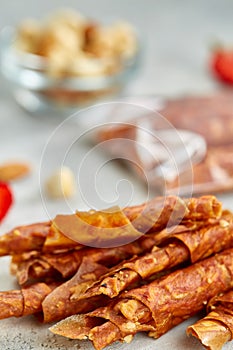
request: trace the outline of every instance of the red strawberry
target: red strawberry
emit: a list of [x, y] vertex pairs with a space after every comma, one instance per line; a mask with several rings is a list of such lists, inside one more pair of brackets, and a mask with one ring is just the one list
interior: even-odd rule
[[233, 84], [233, 50], [222, 49], [218, 49], [218, 50], [214, 52], [211, 62], [211, 67], [213, 71], [219, 79], [226, 83]]
[[0, 182], [0, 221], [4, 218], [10, 208], [13, 201], [13, 196], [10, 187], [5, 183]]

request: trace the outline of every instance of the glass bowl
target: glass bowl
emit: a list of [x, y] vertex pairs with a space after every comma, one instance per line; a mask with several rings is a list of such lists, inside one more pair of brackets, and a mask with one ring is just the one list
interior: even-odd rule
[[2, 30], [0, 43], [1, 63], [1, 71], [3, 76], [8, 82], [11, 90], [17, 102], [24, 108], [30, 112], [73, 112], [96, 103], [106, 101], [122, 92], [123, 89], [131, 79], [137, 71], [141, 61], [141, 52], [139, 45], [136, 53], [132, 58], [121, 60], [119, 71], [110, 75], [71, 77], [52, 77], [47, 74], [47, 61], [44, 57], [33, 54], [21, 52], [14, 47], [14, 42], [16, 38], [15, 28], [7, 27]]

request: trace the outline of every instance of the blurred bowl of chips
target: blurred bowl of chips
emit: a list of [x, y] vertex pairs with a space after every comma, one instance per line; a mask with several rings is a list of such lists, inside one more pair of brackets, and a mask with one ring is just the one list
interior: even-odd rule
[[61, 112], [73, 111], [93, 104], [100, 101], [105, 101], [121, 92], [137, 71], [141, 61], [141, 51], [137, 34], [134, 28], [127, 22], [119, 21], [109, 25], [104, 25], [86, 17], [73, 10], [60, 10], [41, 21], [29, 19], [25, 20], [16, 27], [5, 27], [1, 33], [1, 72], [9, 84], [15, 98], [20, 105], [30, 112], [46, 112], [50, 111]]

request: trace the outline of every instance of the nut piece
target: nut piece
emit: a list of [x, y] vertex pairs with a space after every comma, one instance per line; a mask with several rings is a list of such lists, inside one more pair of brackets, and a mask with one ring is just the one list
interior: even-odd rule
[[28, 164], [24, 163], [16, 163], [11, 162], [13, 163], [7, 163], [0, 165], [0, 181], [5, 182], [16, 180], [25, 176], [29, 174], [30, 170], [30, 168]]
[[51, 175], [47, 181], [45, 186], [47, 195], [51, 198], [58, 199], [65, 197], [66, 198], [72, 197], [75, 194], [76, 190], [75, 178], [73, 173], [70, 168], [66, 167], [62, 167], [62, 168], [58, 170], [53, 174]]
[[125, 59], [130, 59], [136, 54], [138, 47], [138, 40], [134, 29], [129, 23], [122, 21], [106, 26], [89, 19], [78, 12], [66, 9], [54, 13], [45, 20], [40, 22], [31, 19], [23, 21], [19, 26], [16, 35], [15, 47], [20, 51], [29, 52], [40, 56], [46, 63], [45, 73], [54, 78], [60, 78], [78, 76], [94, 76], [111, 75], [120, 71], [123, 67]]

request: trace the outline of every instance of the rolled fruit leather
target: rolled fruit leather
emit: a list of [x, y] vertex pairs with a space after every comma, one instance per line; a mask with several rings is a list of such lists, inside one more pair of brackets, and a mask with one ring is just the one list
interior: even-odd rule
[[[178, 202], [183, 204], [186, 209], [189, 208], [185, 212], [185, 220], [189, 223], [191, 218], [199, 219], [198, 223], [202, 223], [203, 224], [202, 220], [205, 219], [204, 222], [205, 224], [208, 223], [208, 220], [214, 220], [215, 223], [220, 219], [219, 216], [222, 212], [221, 206], [219, 202], [217, 201], [215, 197], [211, 196], [205, 196], [205, 197], [194, 199], [196, 198], [189, 199], [185, 201]], [[144, 249], [148, 249], [148, 246], [154, 245], [153, 236], [156, 240], [157, 236], [161, 238], [161, 233], [164, 239], [164, 234], [161, 232], [157, 233], [156, 232], [152, 235], [146, 235], [142, 237], [143, 241], [139, 243], [138, 247], [138, 242], [135, 242], [132, 247], [132, 253], [135, 253], [140, 246], [142, 251]], [[97, 254], [96, 260], [103, 263], [107, 259], [109, 258], [111, 250], [104, 251], [107, 252], [106, 257], [101, 250], [96, 251], [95, 249], [92, 250]], [[125, 253], [125, 247], [128, 251], [128, 247], [124, 246], [122, 247], [116, 248], [121, 251], [122, 249], [121, 255]], [[196, 227], [195, 219], [193, 228], [193, 222], [191, 222], [191, 230]], [[168, 204], [174, 203], [174, 197], [171, 202], [169, 197], [168, 200]], [[138, 208], [142, 208], [140, 206], [138, 207], [133, 207], [137, 209], [134, 213], [135, 217], [135, 212], [138, 213]], [[168, 205], [169, 213], [171, 208]], [[54, 301], [53, 296], [51, 301]], [[34, 234], [34, 227], [32, 231]], [[114, 253], [116, 251], [113, 249]], [[154, 206], [151, 207], [154, 209]], [[184, 227], [181, 228], [184, 230]], [[18, 237], [18, 233], [16, 236]]]
[[141, 256], [136, 257], [128, 261], [123, 262], [111, 270], [91, 287], [81, 296], [78, 290], [76, 294], [74, 287], [71, 299], [79, 300], [103, 294], [111, 298], [118, 296], [124, 290], [131, 288], [134, 284], [139, 284], [144, 280], [146, 281], [152, 277], [157, 279], [162, 271], [165, 275], [172, 269], [182, 263], [194, 263], [221, 251], [233, 247], [233, 215], [229, 212], [225, 212], [219, 221], [214, 224], [195, 230], [180, 231], [179, 225], [168, 236], [164, 235], [164, 239], [161, 247], [156, 246], [149, 252]]
[[206, 349], [211, 350], [221, 350], [224, 344], [233, 339], [233, 289], [228, 292], [222, 293], [214, 297], [210, 300], [208, 304], [207, 309], [208, 314], [203, 318], [187, 328], [187, 333], [197, 338]]
[[[42, 284], [48, 293], [48, 295], [41, 294], [40, 302], [36, 300], [34, 290], [39, 288], [40, 283], [29, 284], [27, 287], [23, 286], [21, 290], [1, 292], [1, 299], [2, 307], [0, 313], [0, 318], [10, 317], [14, 316], [18, 317], [27, 314], [24, 308], [24, 296], [26, 292], [28, 303], [31, 297], [32, 307], [30, 313], [36, 313], [43, 310], [43, 316], [44, 322], [49, 322], [60, 319], [79, 311], [86, 311], [94, 308], [101, 301], [103, 305], [104, 296], [95, 300], [84, 301], [78, 304], [75, 300], [70, 300], [73, 288], [78, 285], [79, 289], [84, 290], [98, 278], [109, 270], [106, 266], [111, 266], [126, 258], [136, 254], [141, 254], [151, 249], [155, 244], [157, 234], [150, 234], [142, 237], [137, 241], [124, 246], [108, 249], [86, 248], [72, 252], [50, 255], [42, 255], [41, 262], [52, 262], [51, 266], [54, 270], [58, 269], [55, 274], [51, 274], [51, 269], [43, 271], [44, 275], [37, 272], [37, 277], [45, 279], [45, 277], [55, 281], [60, 280], [60, 281], [53, 290], [49, 289], [50, 282], [46, 288], [46, 283]], [[20, 272], [18, 281], [23, 283], [28, 282], [28, 276], [33, 277], [28, 269], [35, 263], [35, 269], [38, 268], [38, 252], [32, 251], [32, 262], [29, 253], [24, 253], [25, 257], [29, 256], [29, 260], [22, 261], [23, 266], [19, 265], [23, 269], [15, 272]], [[76, 275], [68, 281], [61, 280], [61, 276], [68, 277], [70, 273]], [[13, 305], [9, 310], [5, 311], [5, 304]], [[11, 257], [16, 260], [21, 258], [19, 255]], [[64, 262], [71, 266], [68, 270]], [[35, 261], [33, 255], [36, 254]], [[57, 275], [58, 271], [62, 275]], [[45, 274], [49, 271], [49, 275]], [[15, 305], [19, 306], [16, 309]], [[162, 238], [166, 236], [162, 235]]]
[[[97, 262], [102, 264], [109, 268], [117, 264], [123, 260], [135, 255], [141, 254], [150, 250], [157, 242], [157, 233], [152, 233], [147, 235], [143, 235], [140, 239], [126, 245], [107, 249], [103, 248], [96, 248], [84, 247], [83, 249], [73, 250], [67, 252], [52, 254], [53, 253], [48, 254], [35, 251], [18, 254], [12, 256], [11, 265], [11, 273], [16, 275], [19, 284], [23, 285], [31, 280], [35, 280], [47, 277], [56, 279], [61, 277], [65, 279], [70, 278], [77, 272], [85, 256], [89, 256], [93, 262]], [[163, 239], [166, 235], [159, 235], [159, 240]]]
[[[205, 304], [213, 297], [217, 294], [230, 290], [233, 286], [233, 249], [229, 249], [188, 267], [176, 271], [158, 280], [152, 282], [143, 286], [124, 293], [107, 306], [95, 310], [89, 313], [74, 315], [63, 320], [50, 328], [53, 333], [74, 339], [91, 339], [96, 349], [100, 350], [118, 340], [122, 341], [131, 339], [134, 334], [141, 331], [149, 331], [149, 335], [155, 338], [159, 337], [170, 329], [203, 309]], [[111, 333], [111, 338], [107, 335]]]
[[[119, 213], [121, 220], [116, 224], [115, 219], [111, 221], [115, 214], [110, 215], [103, 211], [75, 212], [79, 219], [78, 223], [87, 224], [87, 226], [94, 226], [98, 227], [111, 228], [112, 222], [118, 227], [125, 225], [132, 228], [133, 236], [139, 238], [143, 233], [159, 231], [167, 226], [178, 224], [182, 221], [196, 221], [205, 220], [211, 218], [220, 218], [223, 207], [216, 197], [210, 195], [197, 198], [182, 199], [176, 196], [156, 197], [143, 204], [123, 208]], [[30, 251], [40, 251], [45, 253], [67, 251], [71, 249], [80, 249], [84, 247], [81, 243], [76, 240], [70, 238], [61, 232], [57, 226], [60, 224], [56, 219], [61, 219], [62, 215], [58, 215], [53, 221], [17, 227], [0, 237], [0, 256], [19, 254]], [[65, 225], [65, 229], [70, 227], [70, 218], [73, 223], [74, 214], [63, 216], [62, 220]]]
[[51, 283], [39, 282], [41, 283], [36, 283], [28, 286], [19, 290], [13, 290], [0, 292], [0, 319], [11, 317], [20, 317], [40, 312], [42, 309], [42, 302], [47, 295], [55, 288], [59, 285], [59, 282], [55, 282]]
[[[158, 272], [176, 265], [180, 262], [186, 261], [189, 257], [188, 246], [193, 260], [194, 255], [196, 260], [201, 257], [208, 256], [213, 253], [232, 246], [233, 241], [232, 228], [232, 214], [224, 210], [222, 216], [218, 219], [207, 221], [206, 219], [204, 227], [192, 226], [190, 228], [183, 225], [178, 226], [170, 230], [166, 229], [157, 233], [146, 235], [140, 238], [139, 245], [135, 246], [137, 241], [128, 245], [106, 250], [97, 249], [99, 250], [92, 249], [88, 255], [92, 260], [100, 263], [104, 263], [105, 266], [109, 266], [108, 258], [112, 256], [111, 251], [115, 256], [123, 255], [133, 249], [134, 253], [145, 257], [139, 257], [119, 265], [107, 271], [106, 272], [112, 282], [121, 273], [120, 284], [123, 291], [123, 286], [138, 282], [141, 277], [148, 277], [150, 274]], [[84, 286], [80, 287], [80, 281], [78, 276], [81, 272], [78, 270], [76, 275], [68, 281], [57, 288], [44, 300], [43, 307], [45, 322], [57, 320], [69, 315], [74, 309], [77, 303], [77, 299], [81, 300], [78, 310], [85, 313], [85, 308], [88, 303], [84, 304], [85, 296], [86, 290], [91, 287], [95, 279]], [[146, 260], [147, 255], [144, 254], [154, 248], [156, 244], [166, 241], [170, 237], [174, 237], [177, 232], [178, 242], [162, 249], [156, 249], [152, 254], [156, 259], [160, 259], [162, 263], [158, 263], [151, 271], [147, 263], [148, 268], [144, 273], [141, 269], [134, 271], [138, 265], [137, 261]], [[124, 274], [124, 280], [122, 274], [121, 269], [127, 270], [127, 268], [131, 268], [132, 264], [136, 264], [134, 268]], [[90, 303], [100, 294], [101, 288], [98, 292], [91, 295]], [[67, 306], [65, 311], [59, 301], [62, 294], [65, 306]], [[204, 242], [201, 248], [197, 248], [200, 240]], [[182, 244], [187, 235], [187, 247]], [[116, 295], [110, 295], [102, 292], [102, 296], [106, 295], [111, 297]], [[210, 243], [206, 242], [211, 236]], [[197, 238], [188, 238], [190, 235]], [[54, 302], [58, 307], [53, 307]], [[114, 279], [110, 278], [114, 273]], [[183, 241], [181, 237], [183, 231]], [[224, 234], [225, 238], [221, 239]], [[102, 279], [100, 275], [100, 282]], [[139, 276], [140, 272], [142, 276]], [[81, 294], [82, 298], [79, 298]]]
[[[228, 91], [223, 91], [207, 96], [187, 96], [163, 101], [163, 105], [157, 110], [173, 127], [179, 130], [186, 130], [194, 132], [203, 136], [206, 141], [207, 147], [207, 151], [205, 157], [199, 162], [181, 170], [178, 175], [170, 178], [164, 175], [162, 186], [157, 177], [147, 176], [146, 181], [157, 190], [166, 190], [166, 194], [178, 194], [186, 195], [191, 193], [195, 194], [216, 193], [233, 189], [233, 106], [232, 93]], [[156, 135], [160, 127], [152, 112], [147, 112], [143, 116], [129, 119], [125, 118], [123, 122], [110, 127], [104, 127], [98, 131], [95, 142], [100, 142], [114, 140], [116, 142], [108, 143], [107, 151], [120, 158], [126, 158], [126, 150], [130, 152], [130, 165], [134, 162], [140, 166], [131, 167], [145, 182], [145, 177], [139, 167], [144, 171], [148, 172], [148, 164], [138, 157], [137, 144], [139, 141], [137, 137], [139, 128], [145, 128], [149, 121], [149, 133]], [[131, 139], [130, 147], [125, 148], [124, 143]], [[150, 168], [154, 166], [152, 161]], [[121, 142], [116, 141], [121, 138]]]
[[[58, 315], [61, 315], [65, 317], [66, 313], [71, 314], [79, 311], [84, 305], [86, 310], [94, 309], [92, 302], [84, 302], [80, 305], [72, 303], [66, 303], [69, 299], [69, 285], [63, 280], [57, 280], [53, 281], [44, 279], [43, 282], [38, 282], [24, 286], [18, 290], [0, 291], [0, 319], [11, 317], [20, 317], [28, 315], [40, 313], [40, 320], [44, 320], [48, 317], [50, 321], [59, 319]], [[106, 267], [100, 264], [93, 262], [88, 257], [84, 257], [80, 266], [75, 276], [75, 281], [82, 287], [94, 280], [107, 271]], [[54, 300], [53, 296], [49, 298], [48, 304], [49, 306], [49, 310], [47, 310], [46, 303], [43, 307], [43, 303], [47, 296], [51, 294], [53, 290], [57, 290], [61, 285], [58, 301]], [[55, 313], [56, 317], [53, 317]], [[44, 312], [44, 307], [45, 309], [45, 315]]]
[[[72, 278], [63, 283], [51, 292], [43, 301], [43, 310], [44, 322], [49, 322], [58, 320], [68, 316], [76, 312], [86, 312], [94, 307], [98, 304], [105, 305], [109, 302], [109, 297], [111, 298], [116, 296], [127, 287], [131, 288], [136, 285], [140, 284], [142, 277], [146, 281], [150, 276], [165, 270], [167, 274], [169, 269], [191, 259], [192, 262], [233, 246], [233, 239], [232, 214], [224, 210], [221, 218], [207, 225], [208, 226], [196, 229], [177, 226], [176, 230], [165, 230], [157, 234], [151, 234], [143, 236], [139, 242], [135, 242], [125, 246], [108, 249], [86, 249], [87, 255], [84, 249], [76, 253], [84, 252], [80, 267]], [[122, 262], [115, 267], [113, 265], [120, 261], [125, 257], [126, 252], [132, 256], [133, 252], [140, 255]], [[168, 239], [168, 244], [161, 248], [155, 246], [156, 243], [166, 242]], [[86, 280], [81, 276], [90, 274], [89, 280]], [[86, 271], [88, 265], [93, 270]], [[152, 253], [145, 253], [151, 249]], [[101, 281], [94, 284], [96, 280]], [[169, 243], [170, 238], [173, 243]]]
[[[142, 253], [154, 246], [156, 235], [150, 234], [142, 237], [139, 241], [120, 247], [108, 249], [87, 248], [80, 250], [51, 256], [42, 255], [42, 259], [40, 263], [47, 262], [46, 258], [54, 263], [51, 267], [59, 269], [51, 274], [51, 269], [37, 272], [37, 276], [45, 282], [43, 283], [36, 282], [29, 284], [28, 276], [35, 277], [29, 269], [35, 263], [35, 269], [38, 269], [38, 252], [33, 251], [32, 253], [37, 254], [36, 258], [31, 261], [30, 254], [24, 252], [24, 255], [29, 256], [29, 260], [22, 261], [23, 266], [19, 265], [18, 270], [14, 273], [20, 272], [19, 277], [19, 282], [27, 282], [27, 286], [22, 286], [21, 290], [4, 291], [0, 293], [0, 318], [15, 317], [19, 317], [40, 312], [42, 311], [42, 319], [46, 322], [56, 321], [79, 311], [87, 311], [95, 308], [98, 302], [103, 303], [104, 297], [79, 303], [70, 299], [73, 287], [78, 285], [80, 290], [84, 290], [97, 279], [108, 271], [108, 268], [122, 260], [133, 255]], [[67, 281], [61, 279], [62, 273], [64, 277], [68, 277], [71, 272], [75, 275]], [[19, 259], [22, 257], [17, 255], [11, 258]], [[71, 266], [68, 270], [64, 262]], [[48, 284], [44, 281], [49, 279]], [[61, 272], [60, 276], [56, 273]], [[26, 304], [30, 306], [29, 310]], [[74, 256], [77, 260], [73, 260]]]

